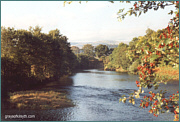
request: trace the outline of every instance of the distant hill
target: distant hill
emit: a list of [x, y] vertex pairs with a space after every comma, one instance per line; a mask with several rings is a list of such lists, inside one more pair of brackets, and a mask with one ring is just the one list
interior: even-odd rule
[[120, 44], [118, 43], [122, 43], [118, 41], [106, 40], [108, 41], [104, 41], [90, 42], [70, 42], [71, 46], [76, 46], [80, 48], [80, 50], [83, 46], [83, 45], [87, 44], [91, 44], [96, 47], [97, 45], [101, 44], [106, 45], [110, 48], [114, 48], [118, 46]]

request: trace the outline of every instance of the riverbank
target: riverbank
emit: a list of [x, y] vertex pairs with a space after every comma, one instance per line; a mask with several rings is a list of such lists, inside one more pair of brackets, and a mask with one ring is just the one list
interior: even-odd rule
[[10, 93], [10, 97], [9, 101], [10, 105], [9, 107], [11, 108], [22, 109], [54, 109], [66, 107], [73, 107], [74, 105], [71, 100], [67, 98], [65, 93], [63, 93], [52, 91], [35, 91], [31, 90], [33, 91], [22, 91], [18, 92]]
[[[53, 84], [53, 81], [45, 81], [47, 82], [43, 82], [43, 84], [32, 87], [28, 89], [17, 90], [9, 92], [8, 93], [6, 97], [2, 97], [2, 108], [6, 109], [10, 109], [31, 110], [37, 109], [38, 110], [44, 110], [51, 109], [64, 108], [71, 107], [75, 106], [73, 102], [66, 96], [68, 96], [67, 92], [58, 88], [56, 88], [51, 86], [55, 86], [57, 87], [57, 84]], [[63, 80], [68, 77], [66, 76], [64, 76], [59, 79], [60, 80], [54, 80], [58, 83], [61, 83], [61, 79], [62, 80]], [[63, 84], [59, 85], [61, 86]]]
[[123, 69], [122, 67], [118, 68], [116, 68], [109, 66], [105, 66], [104, 69], [104, 71], [110, 71], [123, 72], [128, 72], [128, 71]]
[[[129, 94], [134, 92], [137, 88], [134, 81], [138, 80], [138, 75], [133, 75], [126, 73], [120, 73], [112, 71], [106, 71], [95, 69], [91, 69], [85, 70], [79, 72], [72, 76], [62, 79], [58, 81], [51, 82], [42, 87], [34, 90], [47, 91], [52, 90], [56, 92], [64, 93], [75, 105], [74, 107], [63, 108], [57, 109], [32, 110], [18, 109], [2, 109], [1, 116], [2, 121], [170, 121], [174, 119], [174, 113], [170, 112], [166, 114], [162, 114], [158, 117], [155, 117], [151, 114], [149, 114], [148, 110], [139, 108], [140, 100], [137, 100], [135, 105], [129, 104], [119, 103], [119, 98], [123, 95], [129, 96]], [[166, 85], [162, 84], [158, 89], [167, 89], [167, 96], [171, 95], [176, 92], [179, 88], [179, 82], [171, 82]], [[35, 118], [26, 118], [22, 119], [14, 118], [10, 119], [10, 118], [6, 119], [5, 116], [7, 115], [35, 115]], [[146, 91], [141, 97], [149, 95]], [[149, 89], [154, 92], [154, 89]]]
[[179, 67], [175, 68], [168, 66], [166, 67], [159, 67], [155, 68], [155, 73], [160, 77], [162, 77], [168, 80], [175, 80], [179, 81]]
[[[167, 66], [165, 67], [157, 67], [154, 69], [155, 73], [159, 78], [159, 79], [164, 78], [162, 79], [173, 80], [177, 80], [178, 82], [179, 78], [179, 67], [174, 68], [174, 67]], [[117, 68], [105, 66], [104, 70], [107, 71], [111, 71], [122, 72], [126, 72], [128, 73], [137, 75], [139, 73], [137, 72], [131, 72], [127, 70], [124, 70], [124, 69], [120, 67], [121, 68]]]

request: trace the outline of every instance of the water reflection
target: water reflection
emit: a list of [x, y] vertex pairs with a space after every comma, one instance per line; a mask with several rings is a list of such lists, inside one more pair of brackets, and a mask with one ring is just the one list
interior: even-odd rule
[[[129, 83], [132, 84], [132, 83], [136, 82], [134, 81], [139, 79], [138, 78], [136, 75], [130, 75], [126, 73], [119, 73], [111, 71], [95, 70], [86, 70], [82, 72], [80, 72], [74, 76], [70, 77], [72, 78], [74, 82], [74, 86], [85, 86], [98, 87], [102, 88], [117, 89], [125, 88], [129, 87]], [[130, 84], [130, 89], [131, 88], [136, 88], [137, 87], [133, 85], [132, 87]], [[125, 81], [125, 83], [120, 82], [122, 81]], [[87, 73], [84, 73], [85, 72]]]
[[[112, 71], [105, 71], [93, 69], [94, 70], [86, 70], [76, 73], [75, 75], [68, 78], [61, 79], [60, 81], [56, 81], [48, 84], [41, 90], [58, 90], [62, 92], [66, 92], [69, 98], [73, 100], [76, 105], [75, 107], [66, 108], [62, 108], [54, 110], [24, 110], [18, 111], [20, 110], [2, 110], [2, 121], [5, 114], [27, 114], [36, 115], [36, 118], [32, 119], [25, 119], [31, 121], [35, 120], [60, 121], [169, 121], [173, 120], [173, 113], [167, 113], [159, 115], [159, 117], [155, 117], [151, 114], [149, 114], [147, 109], [140, 109], [138, 100], [135, 105], [128, 103], [124, 104], [119, 102], [119, 98], [123, 95], [129, 96], [127, 95], [137, 89], [135, 85], [135, 81], [139, 79], [137, 75], [132, 75], [125, 73], [119, 73]], [[176, 92], [179, 88], [179, 82], [173, 82], [166, 85], [160, 85], [160, 90], [165, 88], [169, 90], [169, 92]], [[149, 95], [146, 91], [144, 95]]]

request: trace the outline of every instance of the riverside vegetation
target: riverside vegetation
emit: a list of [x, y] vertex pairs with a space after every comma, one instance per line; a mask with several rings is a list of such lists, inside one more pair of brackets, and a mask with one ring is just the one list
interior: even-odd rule
[[[72, 51], [69, 43], [67, 37], [62, 35], [58, 29], [50, 31], [48, 34], [42, 33], [40, 27], [36, 26], [35, 28], [30, 27], [29, 30], [16, 30], [13, 28], [9, 28], [1, 27], [1, 69], [2, 103], [2, 107], [10, 106], [5, 103], [11, 103], [13, 107], [18, 108], [33, 108], [57, 108], [57, 106], [62, 107], [59, 103], [63, 104], [67, 107], [68, 106], [73, 106], [73, 104], [68, 98], [63, 96], [59, 93], [55, 91], [53, 92], [45, 91], [41, 91], [35, 92], [30, 90], [37, 89], [36, 87], [44, 85], [50, 82], [58, 80], [63, 77], [71, 75], [75, 72], [75, 69], [94, 68], [98, 65], [98, 60], [85, 54], [81, 54], [75, 55]], [[40, 102], [47, 103], [40, 107]], [[27, 89], [31, 91], [31, 92], [26, 93]], [[51, 102], [53, 104], [47, 104]], [[24, 91], [24, 93], [21, 92]], [[16, 92], [16, 94], [13, 93]]]
[[[133, 93], [126, 97], [120, 99], [119, 101], [126, 102], [128, 99], [130, 103], [135, 104], [135, 98], [140, 98], [140, 94], [143, 94], [144, 92], [143, 88], [147, 88], [149, 89], [153, 87], [158, 90], [159, 85], [162, 83], [166, 84], [168, 80], [174, 79], [179, 80], [178, 72], [179, 66], [179, 1], [132, 1], [134, 2], [128, 1], [120, 1], [120, 3], [124, 2], [129, 3], [133, 3], [133, 5], [128, 11], [124, 12], [124, 8], [119, 9], [117, 13], [118, 17], [117, 17], [119, 21], [122, 21], [128, 14], [129, 16], [133, 15], [136, 17], [141, 15], [143, 12], [144, 14], [152, 10], [157, 11], [157, 10], [166, 8], [168, 6], [173, 6], [176, 10], [170, 10], [169, 14], [174, 16], [170, 21], [165, 29], [154, 32], [149, 29], [144, 37], [134, 38], [133, 41], [129, 45], [129, 50], [127, 45], [122, 43], [117, 47], [109, 57], [103, 57], [104, 61], [106, 65], [105, 69], [109, 70], [126, 71], [134, 72], [138, 72], [139, 76], [139, 81], [135, 81], [136, 85], [139, 89]], [[179, 91], [168, 97], [170, 98], [165, 98], [164, 95], [166, 92], [166, 90], [162, 91], [162, 90], [154, 94], [151, 90], [149, 93], [149, 96], [145, 96], [141, 103], [139, 107], [146, 108], [150, 107], [149, 113], [153, 113], [154, 116], [158, 117], [159, 114], [169, 110], [174, 111], [175, 116], [174, 117], [174, 121], [179, 121]], [[162, 68], [166, 70], [165, 72], [168, 73], [170, 72], [168, 70], [172, 71], [176, 70], [174, 74], [172, 72], [168, 75], [162, 72]], [[64, 1], [64, 5], [67, 3], [71, 5], [72, 1], [68, 2]], [[109, 2], [114, 3], [114, 0]]]
[[[126, 72], [134, 74], [138, 74], [139, 73], [138, 66], [141, 65], [142, 61], [142, 59], [146, 54], [147, 53], [143, 53], [143, 49], [145, 46], [146, 45], [151, 45], [148, 43], [154, 43], [152, 39], [158, 39], [162, 32], [166, 30], [165, 29], [161, 30], [158, 30], [157, 32], [151, 29], [147, 29], [146, 31], [146, 35], [138, 37], [133, 38], [132, 41], [129, 42], [129, 45], [122, 43], [119, 44], [117, 48], [115, 48], [113, 52], [108, 56], [102, 56], [100, 60], [103, 60], [105, 70], [109, 70], [122, 72]], [[160, 61], [154, 70], [156, 74], [160, 77], [165, 77], [170, 80], [179, 80], [179, 65], [175, 63], [165, 60], [164, 61]], [[178, 61], [178, 57], [173, 57], [175, 58], [173, 59]], [[179, 44], [175, 45], [178, 49], [178, 45]], [[152, 47], [151, 48], [149, 51], [153, 50]], [[175, 35], [178, 36], [178, 35], [179, 34]], [[142, 50], [137, 50], [140, 49]]]
[[[1, 72], [2, 80], [2, 98], [3, 103], [10, 102], [10, 108], [26, 109], [55, 109], [61, 107], [71, 107], [75, 105], [67, 98], [65, 93], [61, 93], [57, 91], [46, 91], [48, 90], [37, 91], [31, 90], [37, 87], [59, 79], [73, 74], [76, 69], [83, 69], [103, 67], [102, 65], [104, 64], [104, 70], [111, 70], [121, 72], [126, 72], [134, 74], [139, 74], [138, 66], [142, 64], [141, 59], [145, 54], [138, 52], [137, 48], [141, 49], [145, 46], [141, 44], [146, 42], [152, 38], [156, 38], [166, 29], [160, 30], [156, 32], [150, 29], [147, 30], [145, 36], [137, 37], [133, 38], [129, 45], [122, 43], [120, 43], [118, 47], [109, 49], [106, 45], [101, 44], [94, 48], [91, 44], [84, 45], [83, 48], [84, 52], [80, 54], [81, 53], [76, 53], [77, 51], [70, 48], [70, 45], [67, 41], [67, 37], [61, 35], [59, 30], [55, 30], [51, 31], [47, 34], [41, 33], [41, 28], [37, 26], [34, 28], [30, 27], [30, 31], [24, 30], [16, 30], [13, 28], [8, 28], [2, 27], [1, 30], [2, 34], [1, 38], [2, 50], [1, 58], [2, 62], [2, 68]], [[175, 65], [170, 62], [166, 62], [161, 61], [158, 65], [155, 70], [156, 74], [158, 74], [161, 80], [161, 77], [165, 77], [170, 80], [172, 79], [177, 80], [179, 79], [179, 65]], [[8, 106], [3, 104], [1, 105]]]
[[[122, 9], [118, 12], [120, 21], [128, 14], [137, 16], [137, 14], [141, 15], [142, 12], [146, 13], [150, 9], [158, 10], [160, 8], [164, 8], [165, 6], [174, 5], [176, 9], [175, 13], [171, 10], [170, 14], [175, 14], [167, 28], [160, 30], [156, 32], [150, 29], [147, 30], [145, 36], [133, 38], [129, 45], [122, 43], [110, 53], [97, 53], [100, 51], [107, 51], [107, 48], [101, 48], [101, 50], [95, 49], [95, 53], [94, 55], [92, 45], [84, 46], [84, 54], [79, 54], [75, 55], [70, 49], [70, 45], [67, 41], [67, 37], [61, 35], [58, 29], [49, 32], [49, 34], [41, 33], [41, 28], [38, 27], [32, 28], [29, 31], [25, 30], [15, 30], [12, 28], [6, 28], [2, 27], [1, 29], [2, 37], [1, 35], [2, 52], [1, 56], [2, 62], [2, 68], [1, 72], [2, 80], [2, 97], [8, 97], [8, 92], [13, 92], [17, 90], [30, 89], [36, 85], [41, 85], [50, 81], [59, 79], [61, 77], [67, 75], [71, 75], [76, 68], [90, 68], [90, 66], [95, 66], [92, 63], [96, 64], [97, 59], [94, 58], [95, 54], [104, 64], [106, 70], [127, 71], [139, 75], [139, 81], [135, 81], [136, 85], [139, 89], [126, 98], [125, 96], [119, 100], [125, 103], [128, 99], [130, 103], [135, 104], [135, 98], [140, 98], [140, 94], [144, 93], [143, 88], [153, 88], [158, 89], [159, 83], [165, 83], [169, 80], [175, 79], [179, 80], [179, 7], [179, 1], [150, 1], [146, 2], [142, 1], [137, 2], [134, 2], [134, 6], [125, 14], [120, 14], [124, 11]], [[158, 114], [171, 110], [174, 111], [175, 116], [175, 120], [179, 120], [179, 91], [178, 91], [167, 98], [163, 97], [166, 92], [162, 91], [158, 93], [154, 93], [150, 90], [149, 96], [145, 96], [141, 102], [140, 107], [145, 108], [150, 108], [149, 113], [153, 113], [157, 118]], [[13, 101], [16, 98], [28, 96], [26, 93], [22, 94], [18, 93], [20, 95], [14, 94], [9, 98]], [[37, 94], [35, 97], [42, 97], [41, 92], [39, 93], [32, 93], [32, 98]], [[55, 95], [62, 96], [59, 94], [54, 92], [55, 96], [51, 96], [47, 95], [46, 97], [60, 99]], [[24, 103], [16, 103], [16, 107], [21, 106], [25, 107]], [[167, 76], [167, 71], [172, 77]], [[44, 92], [45, 95], [48, 92]]]

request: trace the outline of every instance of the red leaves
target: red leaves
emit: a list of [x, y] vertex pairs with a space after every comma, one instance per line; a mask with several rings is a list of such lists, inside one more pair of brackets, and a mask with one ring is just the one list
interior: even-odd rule
[[141, 82], [137, 81], [136, 80], [136, 84], [139, 84]]
[[167, 46], [171, 46], [172, 49], [173, 45], [173, 42], [171, 43]]
[[150, 101], [152, 101], [152, 97], [149, 97]]
[[161, 56], [161, 52], [157, 51], [156, 50], [156, 55], [157, 55]]
[[166, 98], [162, 99], [162, 102], [166, 101], [165, 100], [165, 99]]
[[145, 76], [142, 78], [145, 79], [147, 77]]
[[158, 101], [156, 100], [153, 105], [157, 105]]
[[156, 117], [158, 117], [158, 115], [154, 114], [152, 114]]
[[158, 48], [161, 48], [161, 44], [159, 44]]
[[170, 30], [169, 24], [167, 28], [169, 35], [171, 33]]
[[149, 106], [149, 102], [146, 102], [145, 106], [148, 107]]
[[165, 45], [166, 44], [159, 44], [158, 48], [163, 48]]
[[142, 71], [143, 75], [145, 75], [145, 73], [146, 72]]
[[143, 66], [146, 67], [148, 65], [146, 64]]
[[149, 113], [153, 113], [153, 110], [149, 110]]
[[178, 113], [175, 109], [174, 112], [175, 114], [179, 114]]
[[140, 66], [136, 68], [139, 70], [141, 70], [142, 66]]
[[149, 51], [147, 52], [151, 55], [153, 53]]
[[155, 97], [155, 93], [152, 93], [152, 98]]
[[164, 32], [163, 35], [166, 39], [167, 37], [167, 36]]
[[150, 63], [150, 66], [153, 67], [155, 65], [152, 63]]
[[176, 14], [176, 17], [179, 17], [179, 14]]
[[157, 103], [152, 104], [155, 105], [157, 105]]
[[135, 10], [137, 9], [137, 3], [134, 4]]
[[151, 70], [149, 68], [148, 73], [149, 74], [151, 74]]

